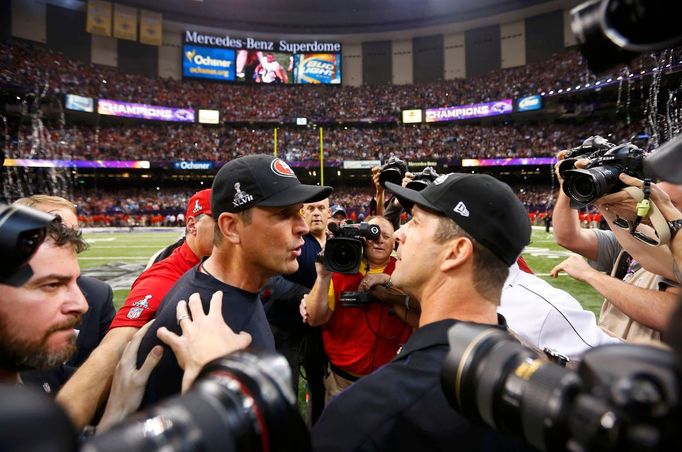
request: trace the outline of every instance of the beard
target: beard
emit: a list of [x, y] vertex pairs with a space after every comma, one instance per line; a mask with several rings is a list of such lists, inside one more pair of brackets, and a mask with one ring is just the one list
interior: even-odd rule
[[60, 366], [70, 358], [76, 351], [76, 333], [71, 338], [69, 343], [55, 350], [49, 350], [47, 342], [50, 335], [55, 332], [68, 328], [72, 328], [79, 324], [82, 316], [78, 315], [74, 319], [53, 325], [40, 340], [33, 341], [11, 337], [8, 333], [6, 319], [0, 318], [0, 369], [11, 371], [46, 370]]

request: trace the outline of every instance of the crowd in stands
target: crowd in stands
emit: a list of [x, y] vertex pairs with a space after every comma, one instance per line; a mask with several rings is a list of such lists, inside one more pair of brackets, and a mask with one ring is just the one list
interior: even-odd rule
[[[79, 217], [84, 226], [184, 226], [184, 214], [189, 199], [196, 190], [196, 187], [166, 187], [161, 189], [151, 188], [108, 189], [80, 189], [75, 191], [71, 197], [76, 204]], [[336, 187], [329, 204], [343, 207], [347, 212], [349, 218], [359, 219], [361, 214], [366, 218], [369, 214], [374, 192], [371, 187], [343, 186]], [[554, 199], [551, 186], [520, 185], [512, 187], [529, 211], [538, 214], [551, 210]]]
[[[422, 125], [377, 127], [341, 127], [324, 129], [325, 160], [383, 160], [392, 154], [409, 161], [418, 161], [428, 159], [499, 158], [553, 156], [560, 150], [576, 146], [589, 136], [600, 134], [614, 142], [631, 141], [644, 129], [639, 121], [628, 124], [624, 121], [612, 123], [596, 122], [581, 124], [554, 123], [532, 124], [501, 124], [488, 126], [451, 124], [443, 126]], [[62, 160], [148, 160], [152, 161], [197, 160], [227, 161], [242, 155], [274, 152], [274, 134], [272, 129], [242, 127], [220, 128], [189, 125], [183, 126], [155, 125], [92, 127], [71, 125], [63, 128], [56, 127], [43, 134], [37, 134], [28, 126], [20, 128], [6, 152], [8, 157], [23, 158], [42, 158]], [[279, 128], [277, 136], [278, 153], [288, 161], [319, 160], [319, 132], [313, 128], [299, 128]]]
[[[571, 50], [555, 55], [543, 62], [492, 71], [479, 77], [406, 85], [390, 85], [351, 87], [317, 86], [247, 86], [179, 80], [122, 73], [116, 68], [77, 61], [50, 49], [21, 42], [0, 43], [0, 83], [24, 86], [35, 92], [41, 92], [47, 87], [47, 93], [66, 93], [140, 103], [178, 107], [199, 107], [220, 109], [224, 121], [238, 121], [272, 119], [302, 116], [316, 118], [355, 119], [359, 118], [398, 117], [402, 109], [459, 105], [518, 97], [585, 83], [595, 80], [578, 50]], [[649, 69], [658, 62], [643, 56], [631, 65], [637, 74], [641, 68]], [[677, 54], [670, 54], [669, 59], [677, 58]]]

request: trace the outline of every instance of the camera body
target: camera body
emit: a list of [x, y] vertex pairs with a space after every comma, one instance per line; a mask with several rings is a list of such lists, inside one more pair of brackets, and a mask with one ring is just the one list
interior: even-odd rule
[[440, 175], [431, 167], [425, 167], [421, 172], [414, 174], [412, 180], [406, 184], [406, 188], [414, 190], [419, 191], [432, 184]]
[[678, 432], [682, 416], [680, 412], [680, 371], [673, 352], [657, 347], [626, 344], [614, 344], [597, 347], [585, 353], [576, 370], [568, 369], [548, 361], [537, 352], [523, 346], [504, 330], [490, 326], [461, 322], [448, 331], [450, 350], [442, 368], [441, 386], [452, 407], [470, 420], [510, 435], [519, 436], [541, 450], [590, 450], [613, 451], [640, 450], [681, 450], [682, 439]]
[[339, 300], [340, 304], [345, 307], [357, 307], [365, 305], [369, 303], [375, 299], [370, 292], [354, 291], [341, 292]]
[[[614, 146], [607, 142], [595, 144], [596, 150], [590, 154], [586, 152], [575, 157], [573, 152], [581, 152], [582, 146], [572, 151], [571, 157], [560, 164], [559, 173], [564, 179], [563, 190], [566, 195], [580, 205], [586, 205], [592, 203], [601, 196], [619, 191], [624, 185], [619, 178], [620, 172], [639, 178], [643, 178], [643, 170], [644, 152], [636, 146], [630, 143]], [[584, 168], [575, 168], [575, 161], [579, 158], [588, 158], [591, 162]]]
[[386, 181], [400, 185], [407, 171], [407, 165], [405, 161], [401, 160], [397, 157], [391, 156], [385, 164], [380, 167], [379, 181], [381, 186], [385, 188]]
[[361, 238], [372, 240], [378, 239], [381, 233], [379, 226], [362, 222], [364, 223], [344, 225], [339, 226], [334, 223], [330, 223], [328, 227], [335, 237], [327, 240], [325, 247], [324, 255], [322, 262], [328, 271], [347, 274], [358, 273], [363, 253], [363, 243]]

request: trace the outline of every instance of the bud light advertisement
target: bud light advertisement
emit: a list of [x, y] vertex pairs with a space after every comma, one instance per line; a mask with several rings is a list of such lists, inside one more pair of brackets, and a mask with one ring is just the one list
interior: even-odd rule
[[225, 81], [235, 81], [235, 50], [231, 49], [205, 47], [185, 44], [183, 47], [183, 77], [188, 78], [195, 78]]
[[104, 99], [98, 99], [98, 114], [105, 115], [163, 121], [184, 122], [192, 123], [195, 122], [195, 110], [191, 109], [184, 109], [133, 103]]
[[517, 100], [517, 107], [519, 112], [539, 110], [542, 108], [542, 99], [540, 95], [536, 95], [532, 96], [529, 96], [521, 98]]
[[341, 84], [341, 54], [312, 53], [295, 55], [294, 74], [295, 83], [300, 84]]
[[499, 101], [459, 106], [426, 109], [425, 114], [427, 123], [432, 122], [441, 122], [468, 119], [488, 117], [513, 113], [513, 102], [510, 98]]

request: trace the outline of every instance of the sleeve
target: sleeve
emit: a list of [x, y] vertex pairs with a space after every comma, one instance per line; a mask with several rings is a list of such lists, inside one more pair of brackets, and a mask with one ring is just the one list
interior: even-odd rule
[[168, 275], [163, 276], [157, 273], [155, 274], [144, 275], [142, 279], [138, 278], [134, 284], [123, 305], [116, 314], [111, 324], [110, 329], [121, 327], [131, 327], [140, 328], [153, 319], [165, 295], [178, 280]]
[[613, 232], [594, 229], [591, 231], [597, 236], [598, 246], [597, 260], [588, 260], [588, 263], [595, 269], [603, 272], [610, 273], [622, 248], [618, 242]]
[[100, 316], [99, 333], [99, 339], [100, 343], [108, 331], [111, 324], [115, 316], [116, 312], [113, 302], [113, 291], [111, 286], [107, 285], [107, 298], [105, 302]]

